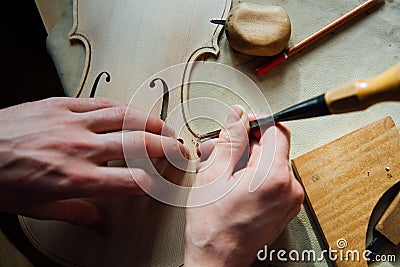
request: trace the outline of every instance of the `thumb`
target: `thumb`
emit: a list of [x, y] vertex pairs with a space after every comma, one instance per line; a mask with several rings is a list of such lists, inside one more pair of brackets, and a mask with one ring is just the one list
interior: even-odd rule
[[[233, 106], [228, 113], [225, 124], [215, 145], [213, 153], [203, 165], [208, 167], [206, 172], [212, 174], [212, 179], [215, 180], [223, 176], [231, 177], [235, 167], [243, 155], [248, 145], [249, 122], [247, 114], [241, 106]], [[211, 161], [213, 162], [206, 162]]]
[[108, 235], [111, 231], [110, 225], [104, 213], [99, 210], [96, 206], [86, 201], [75, 199], [64, 200], [43, 204], [25, 209], [20, 214], [25, 216], [43, 220], [55, 220], [68, 222], [77, 225], [87, 226], [94, 229], [97, 232], [102, 235]]

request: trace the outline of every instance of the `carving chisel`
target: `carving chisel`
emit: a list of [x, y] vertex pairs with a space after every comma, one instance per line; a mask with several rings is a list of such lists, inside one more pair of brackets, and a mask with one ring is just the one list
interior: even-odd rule
[[[280, 122], [303, 119], [333, 114], [337, 114], [363, 110], [376, 103], [386, 101], [400, 101], [400, 62], [379, 75], [372, 78], [356, 80], [333, 89], [321, 95], [305, 101], [279, 112], [273, 115], [256, 120], [250, 122], [250, 128], [256, 128], [262, 126], [272, 125], [276, 122]], [[199, 142], [203, 142], [213, 138], [217, 138], [221, 130], [217, 130], [199, 136]]]

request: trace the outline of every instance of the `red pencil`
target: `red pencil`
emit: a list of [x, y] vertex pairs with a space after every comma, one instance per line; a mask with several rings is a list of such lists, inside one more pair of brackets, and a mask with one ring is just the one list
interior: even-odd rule
[[274, 67], [278, 65], [293, 55], [302, 50], [306, 47], [327, 34], [328, 33], [333, 31], [348, 21], [352, 19], [370, 8], [381, 1], [379, 0], [368, 0], [362, 4], [347, 13], [336, 20], [332, 22], [323, 28], [312, 34], [300, 42], [290, 47], [279, 54], [270, 58], [264, 65], [260, 66], [255, 69], [255, 74], [260, 76]]

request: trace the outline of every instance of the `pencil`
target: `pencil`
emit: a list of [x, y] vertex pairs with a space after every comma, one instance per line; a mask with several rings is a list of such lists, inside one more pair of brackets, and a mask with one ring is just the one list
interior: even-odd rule
[[274, 67], [278, 65], [293, 55], [299, 52], [322, 37], [329, 33], [333, 31], [345, 23], [377, 4], [381, 0], [368, 0], [347, 13], [316, 32], [310, 35], [303, 40], [296, 44], [290, 47], [279, 54], [270, 58], [266, 63], [260, 66], [255, 69], [255, 75], [261, 75], [265, 73]]

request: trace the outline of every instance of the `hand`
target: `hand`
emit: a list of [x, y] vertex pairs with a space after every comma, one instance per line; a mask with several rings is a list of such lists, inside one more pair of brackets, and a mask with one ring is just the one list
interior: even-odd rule
[[[165, 153], [186, 153], [186, 148], [173, 138], [174, 131], [165, 125], [163, 121], [142, 111], [127, 107], [127, 105], [106, 99], [89, 99], [54, 98], [41, 101], [28, 103], [0, 110], [0, 210], [41, 219], [51, 219], [67, 221], [76, 224], [91, 225], [103, 218], [102, 213], [92, 204], [74, 198], [114, 195], [134, 195], [144, 193], [135, 181], [148, 184], [152, 182], [151, 177], [141, 169], [129, 169], [125, 167], [106, 167], [108, 161], [124, 159], [122, 140], [121, 130], [125, 119], [124, 129], [133, 130], [124, 134], [124, 144], [130, 157], [145, 157], [143, 150], [151, 157], [163, 157]], [[168, 136], [160, 136], [163, 128]]]
[[[249, 266], [255, 260], [257, 251], [265, 245], [269, 245], [278, 238], [285, 226], [298, 214], [304, 195], [302, 187], [294, 177], [288, 164], [290, 135], [288, 130], [281, 125], [270, 127], [261, 133], [251, 135], [251, 140], [248, 149], [250, 156], [244, 168], [236, 171], [249, 143], [248, 129], [249, 121], [248, 117], [239, 107], [233, 107], [227, 118], [226, 129], [222, 130], [213, 150], [214, 144], [210, 142], [200, 145], [201, 157], [204, 161], [200, 164], [194, 186], [202, 186], [219, 179], [217, 186], [229, 188], [233, 185], [232, 181], [239, 183], [228, 194], [212, 203], [199, 207], [187, 209], [185, 260], [185, 266]], [[250, 192], [249, 187], [253, 178], [259, 181], [265, 178], [259, 188], [254, 191]], [[194, 195], [192, 190], [188, 202], [197, 201], [200, 195]], [[276, 146], [275, 155], [273, 143], [274, 138]]]

